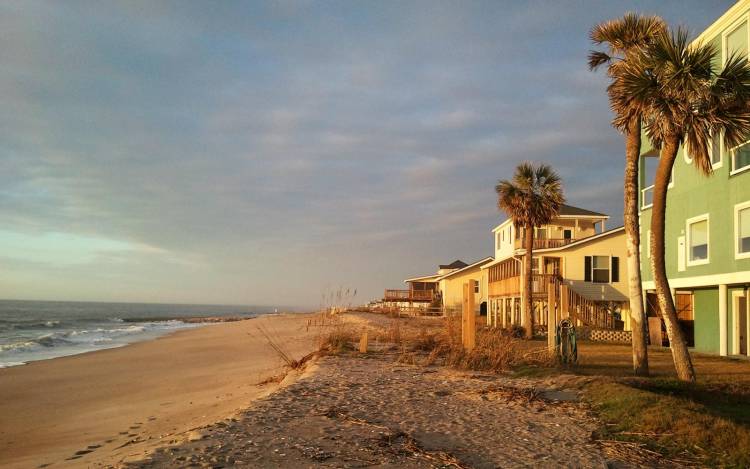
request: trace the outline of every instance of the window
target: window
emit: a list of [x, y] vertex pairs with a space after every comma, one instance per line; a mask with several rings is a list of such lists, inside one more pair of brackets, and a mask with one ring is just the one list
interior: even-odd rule
[[748, 24], [746, 19], [744, 19], [728, 32], [724, 37], [724, 61], [725, 63], [732, 54], [740, 54], [747, 57], [748, 53]]
[[746, 258], [750, 257], [750, 201], [735, 206], [735, 257], [740, 258]]
[[476, 294], [480, 293], [480, 285], [479, 281], [474, 280], [474, 293]]
[[563, 232], [563, 238], [566, 240], [571, 240], [572, 238], [572, 230], [570, 229], [565, 229]]
[[[748, 54], [749, 32], [747, 18], [744, 18], [728, 30], [723, 36], [723, 59], [725, 63], [732, 54], [739, 54], [747, 58]], [[731, 173], [735, 173], [750, 168], [750, 142], [747, 142], [730, 150], [731, 160]]]
[[592, 256], [592, 279], [594, 283], [608, 283], [610, 270], [609, 269], [609, 260], [608, 256]]
[[543, 228], [536, 228], [535, 231], [535, 238], [538, 239], [546, 239], [547, 237], [547, 228], [545, 227]]
[[687, 220], [687, 235], [688, 265], [697, 265], [709, 263], [709, 224], [708, 215], [704, 215]]
[[499, 232], [497, 235], [497, 239], [496, 243], [499, 248], [501, 245], [501, 235]]
[[720, 167], [722, 163], [722, 159], [721, 150], [722, 149], [721, 134], [717, 133], [712, 136], [709, 149], [711, 160], [712, 168], [716, 168]]
[[[610, 258], [610, 256], [585, 256], [584, 277], [584, 281], [598, 283], [608, 283], [611, 281], [619, 281], [619, 258]], [[612, 261], [611, 266], [617, 269], [617, 273], [613, 273], [611, 278], [610, 275], [610, 260]]]
[[746, 142], [731, 149], [732, 165], [732, 173], [738, 172], [750, 167], [750, 142]]
[[532, 259], [532, 274], [539, 274], [539, 269], [540, 259], [535, 257], [533, 258]]

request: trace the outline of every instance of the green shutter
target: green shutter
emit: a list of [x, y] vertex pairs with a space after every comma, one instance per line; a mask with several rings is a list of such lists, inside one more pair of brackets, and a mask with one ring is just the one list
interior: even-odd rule
[[611, 282], [619, 282], [619, 257], [612, 257], [611, 260]]
[[591, 282], [591, 272], [592, 260], [591, 256], [585, 256], [585, 265], [584, 280], [587, 282]]

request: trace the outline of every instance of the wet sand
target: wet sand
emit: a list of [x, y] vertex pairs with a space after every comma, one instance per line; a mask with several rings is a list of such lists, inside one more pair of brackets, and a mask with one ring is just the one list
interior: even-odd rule
[[104, 467], [139, 458], [155, 447], [180, 441], [193, 429], [227, 418], [248, 407], [253, 400], [267, 395], [279, 388], [278, 380], [268, 380], [284, 372], [284, 364], [259, 330], [259, 325], [294, 358], [299, 359], [317, 347], [318, 330], [306, 327], [311, 316], [289, 314], [206, 326], [119, 348], [36, 362], [23, 366], [0, 369], [0, 467]]

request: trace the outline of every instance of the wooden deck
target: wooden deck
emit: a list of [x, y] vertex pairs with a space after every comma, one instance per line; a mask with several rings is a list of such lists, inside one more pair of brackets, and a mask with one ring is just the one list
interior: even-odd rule
[[402, 290], [386, 289], [385, 291], [383, 300], [391, 302], [431, 302], [435, 298], [435, 294], [434, 290]]

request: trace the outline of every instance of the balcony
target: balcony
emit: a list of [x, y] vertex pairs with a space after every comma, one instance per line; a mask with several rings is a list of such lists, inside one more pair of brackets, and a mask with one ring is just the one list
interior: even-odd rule
[[429, 302], [433, 301], [435, 294], [435, 290], [398, 290], [386, 289], [384, 296], [384, 301], [399, 302]]
[[[537, 249], [558, 248], [577, 241], [577, 239], [571, 238], [539, 238], [533, 240], [533, 249]], [[525, 249], [526, 247], [526, 242], [524, 239], [521, 244], [521, 247]]]

